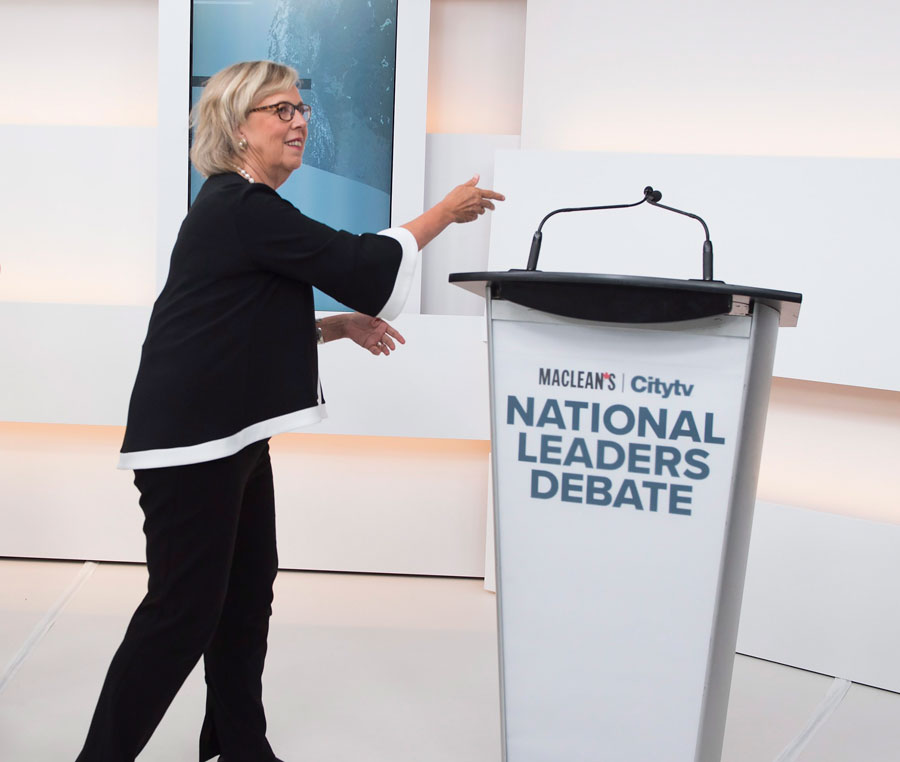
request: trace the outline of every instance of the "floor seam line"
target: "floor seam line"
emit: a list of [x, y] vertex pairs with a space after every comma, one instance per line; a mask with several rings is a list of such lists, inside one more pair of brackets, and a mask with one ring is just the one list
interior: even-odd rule
[[0, 695], [43, 638], [53, 626], [70, 600], [92, 575], [99, 564], [95, 562], [88, 561], [83, 564], [77, 576], [33, 629], [23, 644], [0, 674]]
[[835, 677], [832, 682], [822, 702], [817, 706], [806, 725], [797, 736], [782, 751], [773, 762], [795, 762], [813, 737], [827, 721], [843, 700], [852, 685], [852, 681], [842, 678]]

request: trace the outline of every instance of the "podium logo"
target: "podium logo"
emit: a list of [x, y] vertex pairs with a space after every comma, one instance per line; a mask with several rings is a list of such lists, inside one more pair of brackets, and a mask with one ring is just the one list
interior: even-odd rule
[[539, 368], [538, 384], [545, 386], [603, 390], [616, 390], [616, 373], [600, 372], [591, 370], [546, 368]]
[[673, 381], [668, 381], [652, 376], [635, 375], [631, 380], [631, 389], [635, 392], [661, 396], [663, 399], [667, 399], [671, 396], [683, 396], [687, 397], [691, 396], [695, 385], [683, 383], [679, 378]]

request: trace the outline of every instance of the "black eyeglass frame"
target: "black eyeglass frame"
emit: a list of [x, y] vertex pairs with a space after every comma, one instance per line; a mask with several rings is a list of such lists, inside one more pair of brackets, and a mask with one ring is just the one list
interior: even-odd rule
[[[281, 121], [289, 122], [293, 120], [295, 113], [299, 110], [305, 121], [309, 121], [312, 109], [310, 105], [306, 103], [293, 104], [289, 102], [279, 102], [279, 103], [253, 108], [248, 111], [248, 114], [253, 112], [274, 110], [273, 112]], [[286, 119], [282, 114], [286, 106], [289, 111], [289, 115]]]

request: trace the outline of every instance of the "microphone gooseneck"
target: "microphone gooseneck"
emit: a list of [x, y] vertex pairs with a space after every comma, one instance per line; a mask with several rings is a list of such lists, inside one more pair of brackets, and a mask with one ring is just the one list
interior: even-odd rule
[[526, 270], [533, 272], [536, 268], [542, 241], [542, 228], [548, 219], [556, 214], [573, 212], [628, 208], [639, 206], [646, 202], [654, 206], [698, 220], [703, 227], [706, 238], [703, 245], [702, 254], [703, 281], [709, 281], [713, 280], [713, 249], [708, 227], [703, 219], [697, 215], [665, 205], [660, 204], [662, 193], [651, 186], [645, 186], [644, 191], [644, 197], [639, 201], [629, 204], [604, 205], [596, 206], [563, 208], [552, 211], [544, 216], [533, 236]]
[[703, 245], [702, 254], [702, 259], [703, 281], [711, 281], [713, 278], [713, 247], [710, 238], [708, 226], [702, 218], [695, 214], [687, 212], [668, 206], [660, 204], [662, 194], [648, 186], [645, 190], [645, 195], [647, 195], [647, 200], [651, 205], [695, 219], [700, 222], [703, 227], [706, 238]]
[[563, 208], [552, 211], [543, 217], [533, 237], [526, 270], [533, 272], [536, 268], [541, 246], [542, 236], [542, 228], [548, 219], [556, 214], [573, 212], [611, 209], [628, 208], [637, 206], [649, 200], [647, 194], [648, 190], [654, 193], [653, 189], [648, 186], [645, 190], [645, 196], [640, 201], [629, 204], [603, 205], [597, 206]]

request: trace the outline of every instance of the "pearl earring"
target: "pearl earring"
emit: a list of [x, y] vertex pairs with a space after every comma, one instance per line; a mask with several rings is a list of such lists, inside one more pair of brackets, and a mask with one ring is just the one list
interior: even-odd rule
[[238, 147], [240, 150], [244, 150], [247, 148], [248, 144], [246, 138], [242, 137], [238, 143]]

